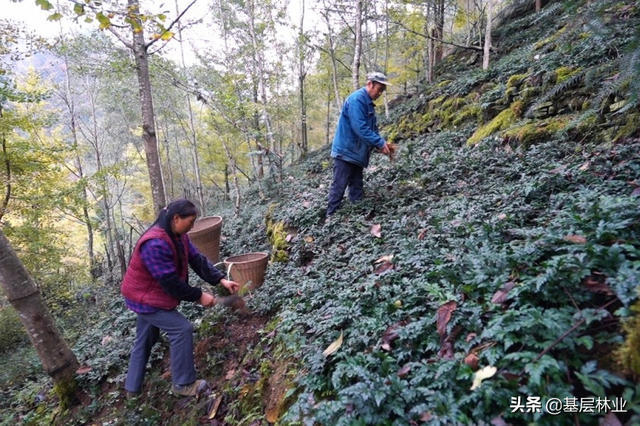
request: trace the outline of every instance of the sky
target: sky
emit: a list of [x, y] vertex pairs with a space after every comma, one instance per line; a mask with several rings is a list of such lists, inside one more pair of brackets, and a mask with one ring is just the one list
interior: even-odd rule
[[[77, 32], [83, 28], [90, 30], [97, 28], [96, 23], [79, 25], [74, 23], [67, 17], [57, 22], [48, 21], [47, 17], [53, 12], [43, 10], [37, 5], [35, 0], [23, 0], [18, 2], [9, 0], [0, 0], [0, 18], [7, 19], [24, 24], [24, 27], [45, 38], [52, 38], [60, 34], [61, 28], [66, 32], [71, 31]], [[212, 32], [204, 25], [200, 25], [199, 30], [192, 29], [183, 34], [185, 53], [185, 58], [187, 65], [192, 64], [197, 60], [191, 51], [191, 46], [210, 46], [217, 41], [212, 39]], [[142, 0], [142, 6], [151, 8], [159, 4], [164, 5], [163, 9], [170, 11], [168, 19], [175, 17], [176, 1], [181, 11], [194, 0], [168, 0], [164, 3], [157, 0]], [[210, 0], [197, 0], [184, 16], [188, 20], [201, 18], [207, 15], [207, 6]], [[303, 0], [289, 0], [289, 11], [290, 19], [297, 25], [300, 19], [300, 6]], [[305, 0], [307, 5], [305, 9], [305, 25], [307, 29], [319, 22], [310, 6], [314, 2]], [[175, 61], [180, 61], [178, 43], [169, 43], [166, 49], [162, 50]], [[291, 36], [283, 33], [283, 38]], [[205, 18], [205, 22], [210, 19]]]

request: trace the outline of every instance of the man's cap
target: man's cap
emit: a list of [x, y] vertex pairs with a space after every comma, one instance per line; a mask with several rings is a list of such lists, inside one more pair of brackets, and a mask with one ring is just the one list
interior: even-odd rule
[[371, 81], [380, 83], [384, 85], [389, 86], [391, 85], [388, 81], [387, 77], [382, 73], [380, 72], [372, 72], [367, 75], [367, 81]]

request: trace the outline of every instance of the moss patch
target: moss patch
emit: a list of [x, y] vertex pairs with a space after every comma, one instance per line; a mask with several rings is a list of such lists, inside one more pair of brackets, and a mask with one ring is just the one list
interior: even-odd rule
[[555, 72], [556, 80], [556, 84], [559, 84], [564, 82], [581, 71], [579, 68], [577, 69], [572, 68], [568, 67], [560, 67], [562, 68], [558, 68]]
[[265, 217], [267, 237], [271, 245], [271, 262], [288, 262], [289, 258], [286, 224], [283, 222], [277, 222], [272, 219], [272, 213], [278, 205], [272, 204], [269, 208]]
[[621, 364], [624, 370], [633, 372], [636, 375], [640, 375], [640, 300], [638, 300], [632, 308], [635, 314], [624, 322], [623, 327], [626, 334], [625, 342], [622, 345], [616, 352], [616, 356]]
[[556, 133], [564, 129], [568, 122], [568, 117], [554, 117], [547, 120], [541, 121], [529, 121], [524, 124], [515, 126], [504, 132], [504, 136], [507, 141], [516, 141], [520, 145], [525, 148], [537, 143], [550, 139]]
[[477, 129], [475, 133], [467, 140], [467, 145], [474, 145], [480, 142], [483, 138], [487, 137], [496, 132], [507, 128], [517, 121], [517, 115], [511, 107], [499, 113], [495, 118], [485, 125]]
[[524, 79], [528, 77], [528, 74], [517, 74], [510, 76], [507, 82], [506, 87], [509, 88], [516, 88], [521, 84]]

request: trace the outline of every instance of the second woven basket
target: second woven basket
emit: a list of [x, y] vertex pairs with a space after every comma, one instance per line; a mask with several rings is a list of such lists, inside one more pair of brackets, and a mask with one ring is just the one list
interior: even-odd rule
[[196, 221], [192, 229], [188, 234], [189, 237], [199, 251], [207, 257], [212, 263], [218, 263], [220, 259], [220, 241], [223, 218], [219, 216], [211, 216], [207, 217], [204, 217]]
[[250, 290], [254, 290], [262, 285], [264, 282], [268, 260], [268, 253], [262, 252], [249, 253], [227, 257], [224, 262], [230, 277], [234, 281], [239, 283], [242, 289], [248, 282], [252, 283], [246, 287]]

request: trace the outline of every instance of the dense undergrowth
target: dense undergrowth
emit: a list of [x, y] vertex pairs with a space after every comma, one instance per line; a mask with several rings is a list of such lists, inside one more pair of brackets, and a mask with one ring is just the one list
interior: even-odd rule
[[[242, 194], [243, 212], [236, 218], [232, 207], [214, 206], [206, 213], [224, 216], [222, 256], [258, 251], [278, 252], [268, 269], [265, 285], [247, 297], [250, 310], [270, 320], [269, 327], [241, 364], [253, 383], [262, 383], [282, 365], [287, 365], [289, 390], [281, 396], [279, 424], [335, 425], [482, 424], [596, 425], [605, 420], [631, 425], [640, 423], [640, 360], [637, 329], [638, 287], [640, 280], [640, 143], [638, 131], [637, 77], [637, 31], [640, 11], [633, 2], [571, 2], [550, 2], [539, 16], [517, 17], [497, 29], [498, 50], [491, 70], [481, 72], [467, 53], [453, 54], [441, 68], [439, 81], [420, 94], [397, 100], [382, 130], [401, 147], [394, 163], [377, 154], [365, 176], [365, 199], [356, 206], [347, 202], [330, 221], [323, 220], [331, 172], [328, 148], [313, 153], [288, 172], [281, 183], [270, 179]], [[80, 376], [80, 385], [91, 402], [70, 413], [55, 413], [44, 382], [33, 366], [5, 381], [2, 410], [8, 424], [62, 421], [69, 425], [100, 421], [106, 424], [196, 424], [201, 416], [193, 405], [176, 410], [174, 401], [164, 398], [169, 385], [158, 367], [149, 371], [147, 398], [139, 405], [123, 402], [121, 385], [132, 340], [133, 314], [125, 310], [114, 287], [100, 302], [101, 315], [90, 318], [88, 330], [75, 343], [75, 351], [88, 370]], [[223, 389], [229, 404], [222, 424], [265, 424], [264, 403], [256, 387], [230, 380]], [[237, 318], [227, 313], [185, 306], [183, 311], [198, 324], [198, 339], [212, 338]], [[212, 350], [205, 356], [214, 369], [202, 371], [204, 377], [225, 377], [221, 355]], [[476, 371], [495, 366], [496, 373], [471, 391]], [[564, 404], [563, 414], [545, 413], [546, 402], [555, 397]], [[321, 352], [342, 335], [341, 348], [326, 358]], [[165, 343], [156, 348], [151, 362], [157, 367], [167, 349]], [[592, 397], [593, 413], [579, 411]]]

